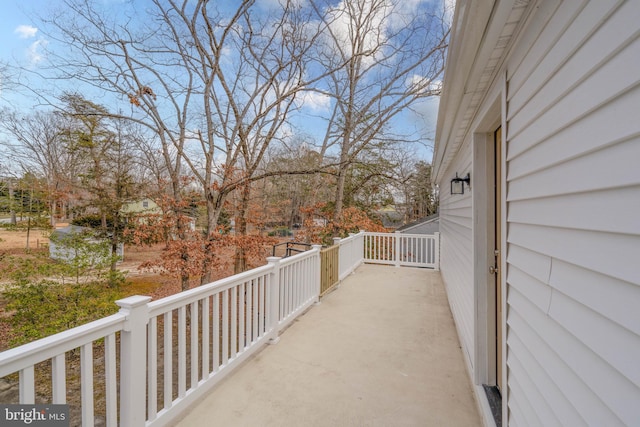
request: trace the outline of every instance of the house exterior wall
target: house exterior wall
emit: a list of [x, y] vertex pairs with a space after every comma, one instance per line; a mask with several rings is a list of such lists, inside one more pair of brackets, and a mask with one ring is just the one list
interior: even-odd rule
[[[462, 96], [447, 100], [447, 80], [439, 114], [455, 112], [455, 119], [439, 118], [436, 146], [436, 178], [440, 187], [441, 269], [463, 346], [467, 348], [472, 370], [478, 359], [472, 350], [477, 333], [473, 333], [478, 301], [472, 296], [479, 279], [471, 266], [479, 243], [472, 240], [477, 213], [466, 191], [463, 196], [449, 194], [450, 177], [472, 171], [472, 186], [481, 180], [474, 172], [471, 141], [495, 92], [505, 96], [500, 112], [505, 146], [505, 220], [502, 226], [506, 245], [504, 252], [504, 312], [506, 385], [503, 389], [507, 425], [637, 425], [640, 421], [640, 181], [640, 41], [637, 19], [640, 13], [639, 1], [574, 1], [542, 0], [530, 2], [517, 30], [499, 61], [491, 86], [483, 90], [486, 96], [470, 114]], [[479, 4], [493, 11], [484, 33], [489, 35], [501, 11], [522, 2], [467, 2], [462, 2], [468, 10]], [[477, 40], [469, 40], [459, 27], [451, 42], [477, 46]], [[471, 94], [475, 89], [468, 80], [456, 82]], [[456, 135], [463, 135], [460, 144], [455, 146]], [[482, 43], [474, 52], [482, 53]]]
[[[467, 191], [464, 195], [451, 197], [450, 192], [450, 186], [445, 183], [440, 187], [440, 197], [441, 269], [441, 273], [446, 286], [452, 312], [456, 320], [457, 329], [463, 345], [463, 352], [469, 364], [474, 365], [473, 353], [474, 343], [474, 296], [472, 258], [472, 222], [471, 193]], [[471, 169], [471, 152], [466, 142], [460, 153], [449, 167], [446, 176], [454, 176], [456, 171], [465, 173]]]
[[160, 214], [163, 212], [160, 208], [153, 200], [149, 199], [145, 199], [141, 200], [135, 201], [125, 204], [122, 209], [122, 212], [127, 213], [154, 214]]
[[599, 1], [595, 2], [557, 2], [531, 21], [507, 63], [507, 187], [508, 231], [507, 278], [509, 387], [513, 390], [509, 405], [509, 421], [543, 425], [632, 425], [640, 422], [640, 276], [637, 263], [640, 258], [640, 50], [637, 18], [640, 14], [640, 2]]

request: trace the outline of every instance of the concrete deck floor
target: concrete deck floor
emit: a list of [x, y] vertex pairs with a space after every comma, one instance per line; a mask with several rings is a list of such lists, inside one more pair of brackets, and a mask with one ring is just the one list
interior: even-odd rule
[[226, 378], [179, 422], [179, 427], [240, 426], [478, 426], [482, 425], [462, 356], [455, 328], [439, 273], [431, 270], [370, 265], [364, 265], [342, 282], [339, 288], [325, 297], [281, 334], [279, 342], [260, 351]]

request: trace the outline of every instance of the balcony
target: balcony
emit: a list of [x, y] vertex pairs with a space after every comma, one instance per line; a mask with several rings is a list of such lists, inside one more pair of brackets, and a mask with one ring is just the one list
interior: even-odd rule
[[342, 282], [338, 290], [329, 294], [285, 331], [277, 345], [268, 347], [253, 357], [209, 394], [177, 424], [182, 427], [210, 426], [215, 418], [217, 425], [270, 426], [328, 426], [351, 425], [382, 426], [466, 426], [481, 425], [439, 273], [431, 270], [371, 265], [363, 265]]
[[[439, 273], [433, 270], [396, 267], [404, 264], [437, 267], [438, 236], [360, 233], [339, 241], [329, 250], [318, 247], [286, 259], [268, 258], [268, 265], [151, 303], [147, 297], [132, 297], [118, 302], [122, 309], [118, 314], [0, 354], [0, 378], [18, 372], [19, 384], [19, 403], [71, 404], [73, 424], [115, 426], [210, 425], [213, 418], [220, 425], [481, 425]], [[50, 400], [37, 396], [34, 372], [46, 365], [50, 376]], [[68, 400], [74, 377], [80, 379], [78, 403]], [[68, 361], [79, 353], [79, 369], [75, 372]], [[366, 265], [362, 262], [392, 266]]]

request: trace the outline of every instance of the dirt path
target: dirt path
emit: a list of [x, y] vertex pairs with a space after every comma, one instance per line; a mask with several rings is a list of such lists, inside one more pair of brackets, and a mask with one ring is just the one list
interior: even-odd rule
[[[0, 250], [6, 250], [10, 251], [27, 249], [27, 241], [29, 249], [35, 249], [39, 247], [43, 247], [48, 245], [49, 241], [48, 237], [51, 231], [47, 230], [42, 230], [38, 229], [30, 230], [30, 232], [20, 230], [18, 231], [0, 229]], [[29, 234], [28, 239], [27, 238], [27, 234]]]

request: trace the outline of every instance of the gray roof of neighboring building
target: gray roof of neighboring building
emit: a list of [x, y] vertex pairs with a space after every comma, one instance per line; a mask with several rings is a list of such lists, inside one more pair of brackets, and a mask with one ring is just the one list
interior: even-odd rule
[[410, 229], [432, 222], [438, 222], [439, 220], [439, 214], [437, 213], [420, 219], [410, 223], [404, 225], [395, 230], [401, 232], [407, 231]]

